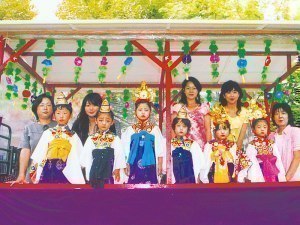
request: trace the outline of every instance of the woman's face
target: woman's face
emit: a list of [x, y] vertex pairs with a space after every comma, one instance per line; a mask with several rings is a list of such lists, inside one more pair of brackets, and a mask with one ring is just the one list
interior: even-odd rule
[[233, 90], [226, 93], [225, 93], [224, 97], [228, 104], [236, 104], [240, 95], [239, 92], [234, 89]]
[[86, 114], [90, 117], [95, 117], [100, 107], [91, 103], [88, 101], [87, 102], [85, 106], [85, 110]]
[[230, 133], [230, 132], [229, 128], [225, 125], [220, 125], [218, 130], [215, 131], [216, 139], [219, 140], [226, 140]]
[[51, 118], [53, 113], [53, 109], [50, 99], [46, 98], [43, 98], [41, 103], [38, 105], [37, 109], [37, 113], [39, 120], [42, 119], [49, 119]]
[[198, 95], [199, 94], [197, 89], [195, 85], [191, 82], [190, 81], [188, 82], [187, 83], [184, 89], [184, 92], [188, 100], [189, 99], [191, 100], [196, 99], [196, 98]]
[[139, 120], [144, 121], [148, 120], [149, 119], [151, 110], [150, 109], [147, 103], [142, 103], [140, 104], [139, 104], [136, 110], [136, 115]]
[[106, 131], [113, 125], [113, 121], [109, 113], [99, 113], [99, 114], [96, 120], [96, 123], [100, 131]]
[[280, 127], [286, 127], [288, 124], [288, 119], [289, 121], [288, 114], [288, 113], [281, 108], [280, 108], [276, 110], [274, 114], [274, 120], [277, 126]]

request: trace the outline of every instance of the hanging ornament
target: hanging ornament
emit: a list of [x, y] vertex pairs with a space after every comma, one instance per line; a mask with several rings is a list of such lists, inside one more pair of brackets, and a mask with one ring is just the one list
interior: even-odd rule
[[156, 42], [158, 49], [158, 55], [164, 55], [163, 42], [162, 40], [157, 40], [154, 42]]
[[121, 76], [125, 76], [127, 71], [127, 67], [132, 63], [133, 59], [131, 56], [133, 51], [133, 46], [131, 42], [129, 41], [127, 41], [127, 43], [125, 47], [124, 46], [125, 54], [128, 57], [124, 60], [124, 64], [121, 68], [121, 72], [117, 77], [118, 80], [119, 78], [120, 80]]
[[212, 91], [210, 90], [206, 90], [207, 97], [206, 95], [207, 102], [212, 102]]
[[103, 40], [102, 43], [101, 47], [99, 48], [101, 56], [102, 56], [99, 67], [98, 80], [101, 83], [103, 83], [106, 77], [107, 71], [107, 65], [108, 63], [106, 55], [108, 51], [108, 47], [107, 44], [108, 44], [107, 40]]
[[220, 58], [217, 51], [218, 51], [218, 47], [215, 40], [212, 40], [210, 43], [209, 49], [211, 54], [210, 59], [212, 71], [211, 74], [213, 79], [215, 79], [219, 76], [219, 72], [218, 71]]
[[246, 41], [244, 40], [238, 40], [238, 54], [239, 60], [237, 61], [238, 71], [239, 73], [242, 77], [242, 82], [245, 83], [245, 78], [244, 76], [247, 72], [247, 68], [246, 70], [247, 64], [247, 60], [245, 58], [246, 53], [245, 46]]
[[[183, 72], [185, 76], [185, 79], [188, 80], [190, 71], [190, 64], [192, 61], [191, 55], [189, 54], [190, 52], [190, 47], [189, 42], [191, 41], [185, 40], [183, 42], [183, 47], [181, 49], [183, 50], [183, 54], [184, 54], [182, 58], [182, 61], [184, 65], [183, 68]], [[174, 73], [175, 76], [174, 77], [178, 76]]]
[[30, 79], [30, 75], [28, 74], [25, 75], [24, 89], [22, 93], [23, 101], [22, 105], [21, 106], [23, 110], [27, 109], [28, 105], [28, 99], [29, 99], [31, 95], [30, 88], [31, 84]]
[[269, 66], [271, 62], [271, 58], [270, 53], [271, 55], [271, 49], [270, 49], [272, 42], [271, 40], [266, 40], [264, 41], [265, 45], [265, 53], [263, 53], [267, 56], [266, 57], [263, 68], [261, 74], [262, 83], [266, 81], [267, 77], [268, 69], [269, 71]]
[[123, 92], [123, 101], [125, 102], [124, 106], [122, 110], [122, 115], [125, 120], [128, 116], [128, 109], [130, 105], [129, 104], [130, 97], [130, 93], [128, 89], [125, 89]]
[[52, 65], [52, 61], [51, 59], [54, 54], [55, 53], [53, 48], [55, 44], [55, 40], [53, 39], [46, 39], [46, 41], [45, 41], [47, 46], [44, 51], [46, 58], [40, 63], [44, 65], [42, 69], [43, 75], [43, 83], [47, 82], [46, 81], [46, 79], [49, 74], [51, 70]]
[[296, 59], [296, 64], [298, 64], [299, 66], [300, 60], [300, 40], [294, 40], [294, 42], [295, 42], [298, 53], [298, 55]]
[[108, 102], [111, 102], [111, 94], [112, 94], [111, 90], [106, 90], [106, 100], [107, 98]]
[[75, 77], [74, 78], [75, 83], [77, 84], [82, 70], [82, 61], [83, 63], [82, 57], [84, 56], [85, 52], [84, 46], [86, 41], [84, 40], [77, 40], [77, 45], [78, 47], [76, 51], [77, 55], [77, 56], [74, 60], [75, 67], [74, 68]]

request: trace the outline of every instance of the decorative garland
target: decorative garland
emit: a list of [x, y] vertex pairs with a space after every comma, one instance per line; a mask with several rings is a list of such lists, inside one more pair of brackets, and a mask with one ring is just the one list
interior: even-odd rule
[[191, 55], [188, 53], [190, 53], [190, 49], [189, 42], [191, 41], [185, 40], [183, 42], [183, 47], [181, 48], [183, 51], [184, 55], [182, 59], [183, 64], [184, 62], [183, 71], [185, 75], [186, 79], [187, 81], [189, 77], [190, 65], [190, 64], [192, 61]]
[[[179, 74], [178, 70], [179, 69], [175, 68], [171, 71], [171, 74], [174, 78], [178, 76]], [[173, 63], [171, 55], [167, 57], [170, 59], [168, 63], [169, 68]]]
[[264, 41], [265, 45], [265, 53], [263, 53], [267, 56], [266, 57], [263, 69], [261, 73], [262, 82], [265, 82], [267, 78], [268, 69], [271, 62], [271, 56], [270, 58], [271, 49], [270, 49], [272, 42], [272, 40], [266, 40]]
[[31, 95], [30, 88], [31, 84], [30, 79], [30, 75], [28, 74], [25, 75], [24, 89], [22, 93], [23, 99], [23, 104], [21, 106], [23, 110], [27, 109], [28, 105], [28, 100]]
[[298, 53], [297, 59], [297, 63], [299, 63], [300, 61], [300, 40], [294, 40], [294, 42], [295, 42]]
[[130, 99], [130, 93], [128, 89], [124, 89], [123, 94], [123, 100], [125, 103], [125, 104], [122, 110], [123, 114], [122, 112], [122, 115], [125, 120], [128, 116], [128, 112], [127, 112], [129, 107], [130, 107], [129, 101]]
[[42, 63], [45, 66], [42, 68], [43, 76], [43, 83], [47, 82], [46, 81], [46, 79], [49, 74], [51, 70], [52, 65], [52, 61], [51, 58], [54, 54], [55, 53], [53, 48], [55, 44], [55, 40], [53, 39], [46, 39], [46, 42], [47, 46], [45, 50], [44, 49], [45, 56], [46, 54], [46, 59], [43, 60]]
[[84, 45], [86, 41], [84, 40], [77, 40], [77, 43], [78, 47], [76, 52], [77, 54], [77, 56], [74, 61], [75, 66], [74, 69], [75, 76], [74, 80], [77, 85], [81, 72], [82, 68], [81, 66], [83, 61], [82, 58], [84, 56], [85, 52]]
[[154, 104], [153, 104], [156, 109], [159, 109], [159, 90], [156, 90], [155, 93]]
[[125, 47], [124, 48], [126, 56], [127, 56], [125, 60], [124, 59], [124, 64], [121, 68], [121, 74], [118, 75], [117, 79], [120, 79], [122, 75], [125, 76], [127, 71], [127, 67], [132, 63], [133, 59], [131, 56], [133, 51], [133, 46], [131, 42], [129, 41], [127, 41], [127, 43]]
[[213, 39], [210, 43], [209, 49], [210, 49], [211, 54], [210, 59], [212, 71], [211, 74], [213, 79], [217, 78], [219, 75], [218, 69], [219, 65], [220, 58], [217, 52], [218, 50], [218, 46], [216, 45], [216, 41], [214, 40]]
[[237, 61], [237, 65], [239, 69], [238, 70], [239, 73], [242, 77], [242, 82], [245, 83], [245, 78], [244, 76], [247, 72], [247, 68], [246, 70], [247, 64], [247, 60], [245, 58], [246, 53], [245, 46], [246, 41], [244, 40], [238, 40], [238, 54], [239, 60]]
[[111, 90], [106, 90], [106, 100], [107, 98], [108, 102], [111, 102], [111, 94], [112, 94]]
[[158, 49], [158, 55], [164, 55], [163, 42], [162, 40], [157, 40], [154, 42], [156, 42]]
[[206, 90], [207, 97], [206, 95], [207, 102], [210, 102], [208, 103], [212, 102], [212, 91], [210, 90]]
[[107, 65], [108, 63], [106, 55], [108, 51], [107, 40], [103, 40], [102, 43], [101, 47], [99, 48], [101, 56], [102, 56], [102, 58], [100, 62], [98, 77], [99, 82], [102, 83], [103, 83], [105, 78], [106, 78], [107, 70]]

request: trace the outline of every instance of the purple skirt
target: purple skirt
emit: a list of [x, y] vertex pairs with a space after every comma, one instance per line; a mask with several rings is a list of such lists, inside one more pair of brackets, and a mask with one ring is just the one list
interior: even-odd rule
[[64, 162], [60, 159], [52, 159], [50, 160], [48, 159], [45, 164], [41, 175], [40, 182], [38, 183], [61, 183], [65, 184], [66, 183], [70, 183], [64, 175], [62, 171], [66, 166], [66, 162]]

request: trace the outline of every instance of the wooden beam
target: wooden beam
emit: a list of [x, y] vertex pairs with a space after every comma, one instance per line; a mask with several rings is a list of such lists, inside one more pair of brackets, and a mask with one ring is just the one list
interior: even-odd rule
[[[18, 56], [17, 61], [29, 74], [41, 84], [44, 86], [45, 84], [43, 82], [43, 78], [30, 66], [20, 57], [19, 58]], [[14, 53], [13, 52], [13, 49], [8, 45], [7, 44], [5, 50], [10, 54]], [[47, 84], [46, 85], [47, 87]]]
[[165, 70], [167, 69], [165, 64], [160, 61], [162, 60], [160, 60], [153, 54], [149, 51], [142, 45], [137, 41], [136, 40], [132, 40], [131, 43], [140, 50], [143, 54], [147, 56], [155, 63], [161, 68], [165, 69]]
[[[294, 55], [298, 55], [298, 51], [274, 51], [273, 53], [272, 51], [272, 56], [281, 56]], [[70, 56], [70, 57], [77, 56], [77, 52], [55, 52], [53, 56], [57, 57]], [[200, 50], [191, 52], [192, 57], [193, 56], [210, 56], [212, 52], [206, 51], [201, 51]], [[218, 55], [223, 56], [237, 56], [237, 51], [218, 51]], [[247, 51], [247, 56], [265, 56], [265, 52], [263, 51]], [[45, 52], [25, 52], [21, 55], [24, 56], [45, 56]], [[109, 52], [105, 55], [107, 56], [126, 56], [125, 52], [121, 51], [123, 52]], [[86, 51], [85, 56], [89, 56], [100, 57], [100, 52], [87, 52]], [[174, 56], [178, 56], [182, 55], [182, 51], [170, 51], [171, 55]], [[143, 56], [146, 55], [142, 52], [132, 52], [132, 56]], [[157, 56], [159, 52], [155, 51], [149, 51], [150, 54]]]
[[66, 98], [67, 100], [74, 96], [77, 92], [81, 90], [81, 87], [77, 87], [74, 91], [70, 92], [70, 93]]
[[[281, 82], [287, 78], [287, 77], [293, 73], [298, 69], [300, 69], [300, 66], [299, 65], [295, 65], [289, 69], [279, 78], [279, 82]], [[267, 86], [266, 91], [267, 92], [268, 92], [273, 88], [276, 86], [277, 82], [276, 81], [271, 84]]]
[[[10, 55], [9, 59], [8, 59], [3, 63], [2, 64], [0, 67], [0, 78], [8, 62], [12, 61], [15, 62], [19, 60], [22, 53], [34, 44], [37, 40], [36, 39], [32, 39], [30, 40], [16, 52], [14, 52], [11, 48]], [[6, 45], [6, 49], [7, 48], [10, 46]]]

